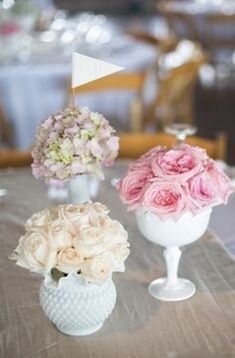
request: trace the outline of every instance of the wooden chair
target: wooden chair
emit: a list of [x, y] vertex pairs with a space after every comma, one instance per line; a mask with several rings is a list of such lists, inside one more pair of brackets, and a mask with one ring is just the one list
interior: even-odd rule
[[157, 37], [157, 36], [145, 31], [139, 30], [130, 30], [126, 32], [127, 35], [131, 37], [135, 40], [155, 47], [160, 50], [161, 53], [164, 52], [172, 51], [175, 47], [178, 41], [175, 37], [174, 35], [169, 36], [165, 37]]
[[153, 101], [149, 106], [145, 119], [145, 125], [155, 124], [156, 120], [162, 124], [160, 125], [166, 125], [178, 121], [186, 123], [193, 123], [193, 109], [194, 89], [197, 79], [200, 66], [204, 63], [206, 58], [204, 56], [200, 56], [185, 63], [178, 67], [169, 70], [166, 76], [160, 79], [159, 88]]
[[21, 167], [25, 167], [30, 165], [32, 161], [31, 153], [28, 151], [24, 151], [12, 149], [1, 149], [0, 152], [0, 168]]
[[199, 39], [198, 30], [195, 17], [190, 13], [188, 13], [179, 9], [175, 10], [177, 9], [172, 8], [171, 1], [160, 1], [158, 5], [157, 6], [158, 9], [162, 14], [165, 18], [170, 30], [171, 34], [171, 35], [176, 36], [180, 39], [184, 39], [186, 38], [190, 39], [194, 41], [198, 41]]
[[235, 13], [220, 13], [208, 14], [206, 17], [205, 22], [206, 28], [204, 40], [206, 47], [211, 51], [220, 48], [231, 49], [229, 50], [234, 51], [235, 46], [235, 42], [234, 38], [235, 34]]
[[0, 142], [9, 146], [12, 144], [13, 136], [12, 129], [10, 124], [6, 117], [1, 105], [0, 103]]
[[[119, 158], [124, 158], [135, 159], [149, 150], [155, 146], [160, 145], [170, 147], [176, 144], [176, 139], [174, 136], [163, 133], [138, 133], [134, 134], [120, 134], [120, 145]], [[226, 160], [226, 149], [227, 143], [225, 134], [221, 132], [216, 139], [207, 139], [195, 136], [187, 138], [186, 142], [192, 145], [196, 145], [205, 149], [210, 157], [217, 159]]]
[[146, 72], [135, 72], [131, 73], [121, 73], [108, 76], [92, 82], [88, 83], [77, 88], [73, 91], [69, 85], [68, 88], [68, 103], [71, 102], [72, 95], [79, 95], [91, 92], [103, 92], [111, 90], [117, 91], [122, 90], [126, 91], [135, 92], [136, 96], [130, 103], [130, 109], [131, 131], [136, 132], [141, 131], [143, 124], [143, 93], [146, 76]]

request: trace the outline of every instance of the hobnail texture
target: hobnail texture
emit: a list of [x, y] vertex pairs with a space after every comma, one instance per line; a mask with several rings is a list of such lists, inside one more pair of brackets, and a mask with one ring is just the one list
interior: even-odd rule
[[76, 274], [70, 274], [65, 278], [60, 279], [58, 287], [53, 283], [51, 279], [45, 278], [44, 282], [41, 284], [40, 293], [40, 303], [45, 314], [56, 326], [62, 333], [81, 336], [90, 334], [95, 332], [101, 328], [106, 318], [111, 314], [116, 302], [116, 287], [111, 279], [100, 285], [83, 282]]

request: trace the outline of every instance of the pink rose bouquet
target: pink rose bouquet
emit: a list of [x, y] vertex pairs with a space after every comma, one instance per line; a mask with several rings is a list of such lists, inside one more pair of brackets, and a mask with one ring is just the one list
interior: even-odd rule
[[226, 203], [229, 195], [234, 189], [231, 185], [229, 179], [214, 160], [210, 159], [205, 150], [185, 144], [182, 144], [171, 149], [163, 147], [156, 147], [140, 157], [138, 160], [130, 164], [126, 175], [119, 181], [118, 186], [119, 193], [123, 202], [128, 205], [129, 210], [135, 210], [141, 207], [156, 214], [163, 220], [169, 218], [173, 218], [177, 220], [184, 212], [189, 211], [196, 214], [205, 209], [222, 203]]
[[18, 246], [11, 255], [10, 259], [15, 260], [16, 264], [33, 272], [40, 273], [44, 275], [48, 272], [55, 273], [61, 277], [65, 276], [71, 272], [77, 273], [87, 282], [92, 282], [101, 284], [111, 276], [112, 272], [125, 271], [124, 262], [129, 254], [128, 234], [119, 222], [110, 218], [107, 207], [97, 202], [93, 203], [89, 202], [81, 205], [63, 205], [50, 209], [46, 209], [33, 215], [27, 222], [25, 226], [25, 234], [20, 238]]
[[43, 178], [47, 183], [51, 180], [68, 180], [73, 177], [80, 174], [90, 174], [97, 175], [102, 178], [103, 176], [102, 169], [102, 165], [108, 166], [112, 164], [118, 153], [119, 147], [119, 138], [114, 135], [115, 131], [101, 114], [90, 112], [89, 109], [85, 108], [67, 108], [63, 111], [49, 117], [40, 125], [37, 131], [36, 142], [35, 146], [32, 152], [33, 162], [32, 167], [33, 173], [36, 178]]

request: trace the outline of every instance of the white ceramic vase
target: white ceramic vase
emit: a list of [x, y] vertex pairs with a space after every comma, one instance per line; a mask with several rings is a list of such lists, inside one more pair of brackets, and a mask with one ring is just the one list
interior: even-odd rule
[[84, 174], [76, 176], [68, 181], [68, 199], [69, 203], [74, 204], [81, 204], [90, 200], [90, 196], [88, 184], [88, 177], [86, 174]]
[[40, 289], [40, 303], [45, 314], [55, 325], [61, 332], [69, 335], [82, 336], [92, 334], [101, 328], [107, 317], [111, 314], [116, 302], [116, 288], [111, 278], [101, 285], [86, 283], [76, 273], [70, 273], [68, 276], [60, 279], [58, 285], [54, 282], [49, 273], [45, 278]]
[[157, 279], [151, 282], [148, 288], [150, 294], [157, 299], [165, 301], [177, 301], [186, 299], [192, 296], [196, 291], [195, 286], [192, 282], [183, 278], [178, 278], [178, 268], [181, 255], [181, 251], [178, 247], [192, 243], [201, 237], [207, 229], [212, 209], [209, 208], [194, 216], [189, 212], [184, 213], [177, 222], [171, 219], [163, 221], [156, 215], [151, 212], [147, 212], [142, 209], [138, 209], [136, 212], [136, 217], [138, 226], [142, 234], [149, 240], [154, 243], [165, 247], [164, 256], [166, 263], [167, 273], [167, 277]]

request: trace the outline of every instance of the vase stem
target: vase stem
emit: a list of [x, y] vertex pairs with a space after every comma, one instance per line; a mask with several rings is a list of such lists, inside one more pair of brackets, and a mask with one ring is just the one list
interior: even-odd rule
[[169, 247], [164, 250], [164, 255], [166, 263], [167, 269], [167, 277], [166, 284], [168, 288], [172, 287], [173, 289], [175, 285], [176, 287], [178, 280], [178, 270], [179, 262], [181, 255], [181, 250], [177, 247]]

